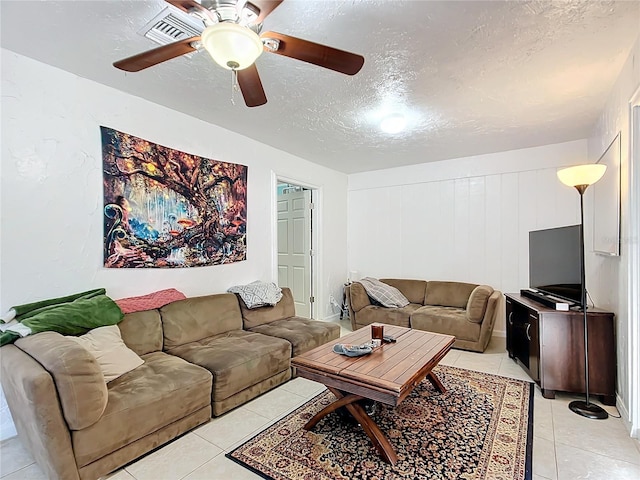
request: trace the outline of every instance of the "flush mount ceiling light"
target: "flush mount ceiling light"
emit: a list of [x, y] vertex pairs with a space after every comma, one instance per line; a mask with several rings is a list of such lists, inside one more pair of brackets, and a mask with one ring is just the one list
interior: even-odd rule
[[380, 124], [380, 128], [383, 132], [391, 134], [399, 133], [405, 128], [407, 124], [407, 120], [403, 115], [399, 114], [391, 114], [383, 119]]
[[263, 44], [258, 35], [252, 29], [233, 23], [219, 23], [205, 28], [201, 35], [201, 40], [204, 47], [216, 63], [225, 68], [231, 70], [242, 70], [252, 65], [263, 51]]

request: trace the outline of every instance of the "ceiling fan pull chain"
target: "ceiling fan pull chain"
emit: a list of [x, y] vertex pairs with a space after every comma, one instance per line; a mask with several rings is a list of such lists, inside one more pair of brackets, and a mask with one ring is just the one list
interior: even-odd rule
[[231, 94], [231, 102], [234, 106], [235, 104], [235, 93], [239, 90], [237, 78], [237, 70], [234, 68], [232, 68], [232, 73]]

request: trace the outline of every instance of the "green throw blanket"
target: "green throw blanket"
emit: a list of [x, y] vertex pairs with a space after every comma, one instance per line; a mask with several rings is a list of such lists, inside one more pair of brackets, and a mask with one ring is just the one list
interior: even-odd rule
[[[81, 335], [94, 328], [117, 324], [123, 318], [123, 314], [117, 304], [105, 294], [106, 289], [97, 289], [68, 296], [12, 307], [8, 316], [0, 321], [0, 346], [11, 343], [21, 337], [45, 331], [54, 331], [66, 335]], [[11, 321], [5, 323], [7, 319]]]

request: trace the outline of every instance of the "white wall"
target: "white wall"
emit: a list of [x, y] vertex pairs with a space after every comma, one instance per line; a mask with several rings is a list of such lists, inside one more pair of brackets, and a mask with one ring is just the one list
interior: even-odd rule
[[[588, 158], [593, 162], [597, 161], [619, 132], [621, 136], [621, 245], [619, 257], [594, 256], [587, 264], [587, 277], [591, 293], [597, 304], [616, 313], [617, 359], [618, 368], [617, 377], [617, 405], [632, 432], [637, 438], [640, 434], [640, 404], [638, 383], [639, 377], [638, 354], [633, 355], [633, 351], [639, 349], [638, 338], [631, 335], [631, 327], [635, 322], [636, 330], [640, 317], [631, 318], [629, 312], [630, 301], [634, 303], [637, 316], [640, 293], [629, 284], [631, 250], [638, 256], [640, 241], [629, 232], [638, 231], [639, 218], [631, 216], [630, 175], [632, 167], [630, 153], [631, 142], [630, 121], [630, 101], [635, 92], [640, 88], [640, 37], [639, 37], [615, 85], [603, 111], [588, 141]], [[636, 203], [640, 197], [636, 190], [634, 199]], [[636, 161], [632, 168], [640, 169]], [[638, 212], [637, 203], [634, 212]]]
[[[576, 191], [559, 183], [556, 174], [556, 168], [584, 162], [586, 158], [586, 139], [566, 143], [350, 175], [349, 180], [348, 210], [349, 214], [348, 245], [349, 271], [358, 271], [360, 276], [388, 277], [462, 281], [488, 284], [503, 292], [517, 292], [528, 285], [528, 231], [579, 223], [579, 197]], [[505, 335], [504, 315], [500, 311], [493, 334]], [[588, 191], [584, 201], [588, 204], [590, 197]]]
[[[328, 300], [330, 295], [340, 299], [346, 272], [346, 202], [347, 176], [262, 144], [221, 128], [51, 67], [2, 49], [2, 146], [0, 207], [1, 221], [0, 244], [0, 311], [4, 312], [12, 305], [71, 293], [97, 287], [106, 287], [108, 295], [117, 298], [173, 287], [191, 296], [223, 292], [230, 286], [259, 279], [276, 280], [272, 261], [276, 247], [275, 230], [271, 225], [276, 194], [272, 190], [272, 174], [278, 174], [321, 189], [320, 222], [323, 233], [318, 249], [320, 277], [316, 292], [319, 318], [334, 315]], [[248, 165], [248, 260], [234, 264], [186, 269], [121, 270], [102, 268], [102, 185], [100, 124], [173, 148], [213, 159]], [[13, 432], [6, 408], [0, 406], [1, 426], [0, 439]]]

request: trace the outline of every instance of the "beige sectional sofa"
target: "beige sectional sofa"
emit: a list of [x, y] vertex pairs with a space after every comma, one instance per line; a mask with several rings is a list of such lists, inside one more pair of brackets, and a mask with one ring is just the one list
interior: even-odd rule
[[235, 294], [219, 294], [176, 301], [159, 309], [127, 314], [118, 325], [124, 343], [144, 360], [144, 364], [106, 384], [95, 358], [78, 343], [57, 333], [45, 332], [23, 338], [1, 349], [2, 386], [21, 441], [30, 451], [49, 479], [97, 479], [195, 427], [267, 391], [291, 378], [291, 352], [301, 353], [340, 336], [339, 325], [296, 317], [290, 290], [283, 289], [284, 298], [275, 306], [248, 310]]
[[414, 328], [421, 330], [452, 335], [457, 337], [453, 347], [468, 350], [482, 352], [486, 349], [492, 334], [499, 302], [502, 296], [500, 292], [487, 285], [479, 285], [459, 282], [428, 281], [407, 279], [381, 279], [381, 281], [398, 289], [411, 302], [407, 306], [400, 308], [389, 308], [377, 305], [370, 299], [361, 283], [355, 282], [347, 287], [347, 294], [351, 324], [354, 331], [375, 322]]

